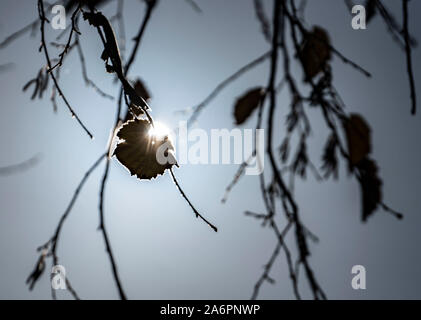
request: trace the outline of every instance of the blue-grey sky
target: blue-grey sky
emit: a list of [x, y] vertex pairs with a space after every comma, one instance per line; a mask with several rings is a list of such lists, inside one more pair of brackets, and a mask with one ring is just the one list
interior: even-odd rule
[[[363, 30], [356, 31], [351, 28], [351, 16], [342, 0], [309, 1], [305, 14], [309, 25], [318, 24], [329, 30], [334, 45], [353, 60], [358, 62], [374, 75], [370, 80], [335, 58], [333, 64], [336, 87], [347, 105], [347, 111], [361, 113], [371, 124], [373, 131], [373, 156], [379, 164], [385, 202], [406, 215], [401, 222], [380, 210], [363, 225], [360, 218], [360, 190], [357, 182], [349, 177], [342, 164], [339, 181], [316, 182], [312, 177], [296, 184], [295, 194], [301, 209], [303, 222], [320, 238], [320, 243], [311, 246], [311, 264], [328, 297], [340, 299], [421, 299], [420, 209], [421, 179], [419, 141], [421, 130], [421, 115], [410, 116], [409, 91], [404, 54], [387, 33], [384, 23], [377, 17]], [[245, 176], [232, 192], [226, 205], [220, 201], [237, 168], [233, 165], [183, 165], [176, 173], [184, 189], [198, 209], [220, 228], [216, 234], [194, 217], [190, 209], [175, 188], [168, 173], [154, 181], [140, 181], [130, 176], [124, 168], [113, 158], [105, 202], [106, 223], [124, 287], [130, 299], [248, 299], [276, 243], [274, 233], [244, 215], [244, 210], [261, 211], [265, 208], [260, 196], [257, 177]], [[44, 62], [44, 55], [38, 52], [39, 34], [32, 39], [27, 34], [0, 52], [0, 64], [14, 62], [15, 68], [0, 75], [1, 106], [0, 111], [0, 167], [16, 163], [41, 153], [41, 161], [34, 168], [18, 174], [0, 178], [0, 299], [50, 299], [50, 280], [45, 274], [32, 293], [24, 283], [37, 258], [36, 248], [48, 240], [82, 176], [105, 149], [115, 117], [115, 103], [100, 97], [84, 85], [77, 56], [74, 51], [65, 61], [60, 80], [65, 94], [77, 112], [95, 136], [93, 142], [88, 138], [60, 101], [58, 113], [54, 115], [48, 94], [43, 100], [30, 101], [30, 92], [22, 93], [22, 86], [36, 74]], [[162, 0], [154, 13], [130, 76], [143, 78], [152, 94], [151, 106], [156, 120], [175, 126], [184, 117], [174, 112], [197, 104], [222, 80], [240, 67], [268, 50], [255, 17], [252, 0], [197, 0], [204, 13], [198, 14], [183, 0]], [[102, 164], [90, 177], [64, 227], [58, 250], [60, 261], [82, 299], [118, 299], [102, 237], [98, 230], [98, 192], [104, 168]], [[204, 110], [197, 124], [202, 129], [234, 128], [232, 110], [235, 99], [251, 87], [267, 84], [270, 63], [263, 63], [228, 87]], [[81, 22], [82, 42], [90, 76], [104, 91], [117, 96], [119, 90], [100, 59], [101, 45], [94, 29]], [[36, 1], [8, 0], [0, 3], [0, 40], [37, 16]], [[264, 284], [258, 297], [266, 299], [292, 299], [293, 294], [284, 257], [281, 253], [271, 274], [276, 281], [276, 285]], [[313, 131], [310, 142], [310, 154], [318, 166], [327, 131], [317, 110], [309, 110]], [[144, 5], [138, 1], [126, 0], [125, 10], [127, 39], [134, 36], [144, 14]], [[351, 286], [351, 267], [359, 263], [367, 268], [367, 290], [354, 291]], [[410, 1], [410, 28], [416, 37], [421, 38], [419, 16], [421, 1]], [[413, 51], [417, 91], [421, 96], [420, 48]], [[384, 1], [400, 21], [401, 9], [398, 1]], [[300, 287], [305, 298], [312, 298], [305, 279], [301, 276]], [[278, 105], [288, 108], [289, 96], [285, 92], [278, 97]], [[113, 15], [116, 5], [104, 7], [104, 14]], [[59, 32], [51, 30], [47, 34], [52, 41]], [[277, 133], [281, 139], [284, 134], [284, 127], [278, 126]], [[256, 121], [249, 121], [242, 128], [253, 128]], [[276, 122], [284, 124], [283, 114], [278, 113]], [[69, 294], [60, 291], [59, 298], [70, 298]], [[301, 69], [295, 65], [293, 70], [299, 77]], [[268, 13], [272, 1], [264, 1]], [[291, 244], [294, 240], [292, 232], [287, 239]]]

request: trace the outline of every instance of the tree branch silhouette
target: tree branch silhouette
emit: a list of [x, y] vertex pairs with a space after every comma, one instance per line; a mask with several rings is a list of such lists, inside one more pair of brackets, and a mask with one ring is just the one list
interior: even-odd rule
[[[44, 53], [47, 62], [48, 70], [52, 70], [52, 65], [48, 51], [45, 36], [45, 22], [49, 22], [45, 15], [43, 0], [38, 0], [38, 10], [40, 22], [41, 40], [41, 45], [40, 49], [42, 49]], [[67, 99], [63, 93], [53, 72], [49, 72], [48, 74], [54, 82], [55, 87], [63, 101], [70, 112], [72, 117], [76, 119], [76, 120], [92, 140], [93, 136], [75, 112], [69, 103]]]
[[[59, 260], [57, 252], [57, 247], [60, 237], [62, 228], [72, 209], [83, 187], [90, 175], [99, 165], [106, 156], [106, 154], [102, 154], [95, 162], [86, 172], [83, 177], [76, 189], [69, 204], [68, 205], [64, 213], [61, 217], [54, 233], [52, 237], [44, 244], [38, 248], [38, 251], [41, 251], [41, 257], [52, 257], [52, 266], [57, 265]], [[80, 298], [76, 292], [72, 287], [69, 280], [66, 278], [67, 286], [74, 298], [78, 300]], [[53, 289], [52, 292], [53, 299], [57, 298]]]
[[[302, 218], [304, 214], [294, 196], [294, 182], [296, 178], [305, 178], [307, 169], [311, 170], [318, 181], [332, 177], [337, 178], [340, 160], [347, 165], [350, 176], [359, 182], [361, 189], [363, 222], [379, 208], [400, 220], [403, 215], [386, 205], [382, 198], [380, 177], [369, 147], [370, 137], [357, 141], [352, 132], [364, 135], [369, 127], [360, 116], [346, 112], [344, 102], [335, 88], [330, 61], [335, 57], [366, 77], [373, 77], [367, 70], [346, 56], [331, 43], [327, 31], [317, 26], [308, 29], [304, 16], [305, 0], [298, 9], [294, 0], [273, 0], [272, 20], [268, 20], [262, 0], [254, 0], [254, 9], [262, 35], [271, 46], [270, 50], [246, 64], [224, 79], [198, 104], [190, 109], [191, 113], [187, 123], [191, 125], [220, 92], [248, 71], [269, 59], [269, 78], [267, 84], [262, 86], [262, 94], [256, 107], [258, 111], [256, 129], [265, 128], [268, 133], [265, 153], [270, 160], [270, 174], [259, 176], [259, 188], [266, 213], [245, 212], [270, 229], [276, 237], [276, 245], [253, 289], [252, 299], [257, 299], [262, 286], [266, 282], [273, 283], [270, 273], [280, 253], [284, 252], [294, 295], [298, 300], [304, 296], [298, 289], [299, 271], [303, 269], [306, 281], [314, 299], [327, 299], [324, 292], [309, 261], [310, 254], [309, 241], [317, 242], [317, 238], [304, 224]], [[42, 98], [51, 77], [53, 85], [51, 99], [56, 110], [56, 95], [61, 98], [69, 111], [89, 137], [94, 137], [76, 113], [64, 94], [59, 82], [60, 71], [66, 58], [76, 47], [81, 65], [81, 72], [85, 85], [93, 88], [102, 97], [110, 99], [115, 98], [104, 92], [88, 77], [87, 65], [80, 40], [81, 35], [78, 29], [78, 21], [81, 12], [89, 24], [96, 28], [104, 50], [106, 71], [115, 75], [119, 88], [112, 134], [105, 151], [85, 173], [74, 193], [51, 238], [37, 249], [40, 253], [34, 269], [27, 280], [31, 290], [44, 271], [46, 259], [52, 257], [52, 265], [57, 265], [59, 261], [57, 249], [63, 227], [85, 183], [93, 171], [105, 160], [105, 164], [98, 195], [99, 225], [120, 299], [127, 299], [119, 274], [117, 264], [106, 227], [105, 206], [106, 187], [109, 179], [113, 143], [122, 124], [123, 99], [129, 113], [137, 117], [131, 105], [139, 107], [150, 124], [154, 125], [146, 97], [139, 95], [127, 77], [139, 53], [143, 38], [158, 4], [158, 0], [144, 0], [146, 7], [126, 63], [120, 49], [125, 53], [125, 33], [123, 9], [123, 0], [117, 0], [117, 13], [109, 19], [96, 9], [112, 0], [83, 1], [71, 0], [66, 2], [66, 9], [72, 11], [70, 32], [64, 45], [57, 42], [68, 33], [63, 31], [50, 46], [61, 49], [57, 59], [53, 59], [49, 52], [45, 29], [49, 22], [46, 16], [43, 0], [37, 0], [38, 19], [13, 33], [0, 43], [1, 50], [29, 31], [39, 27], [41, 42], [40, 50], [44, 53], [46, 66], [41, 67], [36, 77], [25, 84], [24, 92], [34, 84], [35, 88], [31, 98]], [[391, 13], [380, 0], [369, 0], [382, 19], [393, 39], [404, 50], [409, 81], [412, 114], [416, 113], [416, 95], [412, 56], [412, 50], [416, 45], [416, 40], [409, 33], [408, 0], [401, 0], [403, 23], [401, 28]], [[323, 151], [321, 175], [307, 153], [307, 139], [311, 132], [312, 124], [306, 112], [306, 107], [317, 108], [320, 112], [329, 135]], [[276, 123], [275, 114], [281, 107], [277, 100], [277, 94], [285, 86], [289, 90], [290, 104], [282, 108], [288, 108], [285, 137], [280, 146], [276, 145]], [[195, 215], [216, 232], [218, 228], [208, 221], [193, 205], [181, 187], [172, 169], [169, 170], [177, 190], [193, 211]], [[256, 147], [247, 161], [240, 165], [233, 179], [226, 189], [223, 202], [227, 201], [229, 193], [239, 181], [250, 161], [257, 153]], [[33, 160], [20, 164], [0, 169], [0, 175], [10, 174], [33, 165]], [[300, 81], [290, 65], [296, 61], [302, 66], [304, 79]], [[284, 239], [292, 231], [297, 251], [291, 251]], [[118, 42], [110, 21], [118, 20], [120, 35]], [[295, 155], [289, 155], [294, 134], [298, 137]], [[74, 299], [80, 298], [67, 278], [67, 286]], [[187, 1], [198, 12], [203, 12], [194, 1]], [[344, 0], [350, 8], [353, 4], [352, 0]], [[282, 81], [277, 82], [282, 71]], [[52, 289], [53, 300], [57, 296]], [[7, 69], [2, 64], [0, 71]], [[281, 222], [286, 224], [280, 229]]]
[[403, 3], [403, 30], [405, 42], [405, 48], [407, 63], [407, 71], [409, 79], [412, 105], [411, 112], [413, 114], [417, 113], [416, 112], [416, 97], [415, 84], [412, 65], [411, 49], [411, 45], [410, 40], [408, 28], [408, 4], [409, 0], [403, 0], [402, 5]]

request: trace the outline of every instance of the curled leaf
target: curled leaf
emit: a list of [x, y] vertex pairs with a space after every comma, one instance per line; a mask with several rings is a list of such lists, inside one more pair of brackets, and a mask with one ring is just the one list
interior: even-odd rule
[[346, 135], [349, 155], [349, 159], [350, 169], [356, 165], [366, 157], [371, 151], [371, 132], [370, 128], [368, 124], [364, 119], [364, 118], [357, 114], [351, 114], [343, 123], [344, 128]]
[[244, 123], [252, 113], [258, 107], [264, 92], [261, 87], [257, 87], [252, 89], [248, 91], [242, 96], [237, 99], [234, 109], [234, 116], [236, 120], [236, 124], [239, 125]]
[[306, 80], [310, 80], [323, 70], [331, 57], [330, 42], [329, 36], [326, 30], [318, 26], [315, 26], [312, 31], [305, 36], [301, 45], [301, 50], [299, 54], [300, 59], [303, 67], [306, 78]]
[[134, 86], [136, 93], [146, 101], [150, 100], [151, 98], [151, 96], [145, 85], [141, 79], [139, 78], [138, 78], [135, 83]]
[[168, 135], [155, 134], [152, 126], [149, 121], [140, 119], [135, 119], [127, 122], [118, 131], [117, 136], [120, 140], [116, 148], [114, 153], [119, 161], [130, 171], [131, 175], [135, 175], [140, 179], [145, 179], [149, 180], [163, 174], [166, 169], [170, 169], [172, 166], [177, 164], [174, 154], [174, 147]]
[[[143, 82], [139, 77], [134, 84], [134, 89], [138, 96], [141, 97], [147, 102], [151, 99], [151, 96], [149, 92]], [[135, 103], [130, 103], [130, 108], [128, 108], [124, 121], [125, 122], [129, 121], [127, 120], [132, 120], [134, 116], [138, 117], [144, 114], [143, 110], [139, 107], [134, 104]]]
[[378, 176], [378, 169], [377, 165], [375, 161], [368, 158], [366, 158], [360, 162], [358, 166], [359, 174], [359, 181], [361, 189], [362, 203], [362, 220], [365, 221], [378, 207], [382, 200], [382, 180]]

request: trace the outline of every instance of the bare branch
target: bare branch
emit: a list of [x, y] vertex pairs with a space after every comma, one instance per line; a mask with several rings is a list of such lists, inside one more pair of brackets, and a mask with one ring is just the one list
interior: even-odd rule
[[[41, 38], [41, 48], [44, 52], [48, 67], [50, 70], [52, 67], [51, 61], [49, 55], [45, 38], [45, 22], [48, 21], [45, 15], [43, 0], [38, 0], [38, 6], [39, 18], [41, 22], [40, 24]], [[92, 140], [93, 136], [87, 128], [83, 123], [70, 105], [67, 99], [64, 95], [53, 72], [50, 72], [49, 74], [53, 81], [56, 89], [59, 95], [63, 100], [70, 112], [72, 117], [75, 118], [80, 125]]]
[[407, 71], [409, 79], [411, 96], [412, 105], [411, 112], [414, 116], [416, 113], [416, 97], [415, 84], [413, 72], [411, 52], [411, 46], [409, 34], [408, 19], [408, 4], [409, 0], [402, 0], [403, 8], [403, 30], [405, 43], [405, 47], [407, 66]]
[[195, 214], [196, 216], [196, 218], [200, 218], [202, 220], [207, 224], [216, 232], [218, 231], [217, 227], [216, 227], [200, 214], [192, 204], [185, 194], [178, 182], [176, 178], [172, 169], [168, 170], [170, 171], [172, 178], [177, 188], [182, 196], [186, 201], [189, 205]]

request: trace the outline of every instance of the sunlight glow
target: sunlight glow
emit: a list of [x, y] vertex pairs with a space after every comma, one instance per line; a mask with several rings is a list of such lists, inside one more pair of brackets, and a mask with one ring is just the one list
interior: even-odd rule
[[152, 137], [160, 138], [164, 138], [165, 136], [169, 136], [171, 132], [169, 128], [164, 124], [161, 122], [154, 122], [154, 127], [152, 127], [149, 131], [149, 135]]

